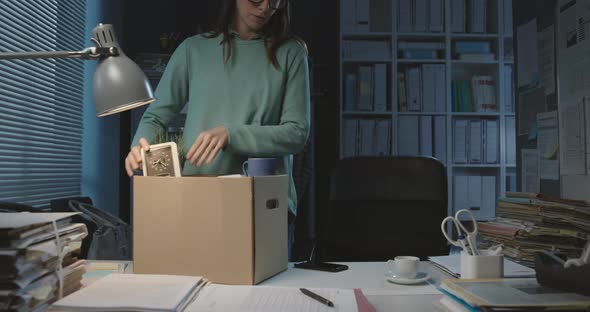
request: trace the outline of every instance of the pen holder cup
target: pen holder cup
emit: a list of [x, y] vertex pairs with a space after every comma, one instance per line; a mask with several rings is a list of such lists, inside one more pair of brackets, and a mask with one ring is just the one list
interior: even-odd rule
[[461, 252], [461, 259], [460, 274], [462, 279], [491, 278], [503, 278], [504, 274], [504, 269], [503, 265], [504, 263], [502, 255], [489, 255], [484, 252], [478, 256], [473, 256], [465, 252]]

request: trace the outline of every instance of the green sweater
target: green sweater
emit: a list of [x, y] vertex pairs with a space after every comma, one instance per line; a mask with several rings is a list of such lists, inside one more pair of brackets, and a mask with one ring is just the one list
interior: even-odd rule
[[278, 49], [277, 58], [280, 68], [276, 69], [268, 60], [263, 39], [243, 40], [235, 37], [231, 58], [224, 64], [221, 36], [214, 38], [195, 36], [184, 41], [173, 53], [155, 93], [156, 101], [149, 106], [142, 118], [133, 142], [135, 147], [142, 136], [151, 143], [158, 132], [162, 132], [187, 102], [188, 106], [184, 134], [184, 153], [186, 154], [200, 132], [222, 125], [229, 131], [229, 142], [211, 164], [198, 167], [185, 161], [182, 175], [221, 175], [242, 173], [242, 163], [249, 157], [277, 157], [278, 172], [289, 176], [289, 209], [296, 215], [297, 198], [292, 175], [292, 155], [300, 151], [306, 143], [309, 131], [309, 114], [310, 98], [307, 55], [305, 48], [294, 40], [287, 42]]

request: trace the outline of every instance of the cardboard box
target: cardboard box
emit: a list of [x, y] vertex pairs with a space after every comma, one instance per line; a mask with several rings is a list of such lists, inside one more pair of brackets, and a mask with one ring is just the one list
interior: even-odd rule
[[287, 269], [288, 259], [287, 233], [288, 207], [287, 200], [288, 180], [286, 176], [251, 177], [134, 177], [133, 239], [134, 249], [134, 273], [204, 276], [214, 283], [244, 285], [253, 285]]

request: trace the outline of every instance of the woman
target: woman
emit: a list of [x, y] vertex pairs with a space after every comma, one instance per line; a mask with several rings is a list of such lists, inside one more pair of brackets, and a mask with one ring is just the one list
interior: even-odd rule
[[173, 54], [156, 91], [157, 101], [150, 105], [142, 118], [126, 161], [126, 169], [129, 176], [141, 166], [140, 147], [147, 151], [157, 133], [161, 132], [187, 102], [188, 107], [184, 133], [184, 143], [195, 142], [185, 151], [187, 160], [183, 169], [183, 175], [212, 174], [219, 175], [241, 173], [243, 162], [249, 157], [277, 157], [279, 173], [289, 174], [289, 251], [292, 239], [292, 222], [296, 213], [296, 195], [292, 175], [292, 155], [301, 150], [306, 142], [309, 130], [309, 85], [307, 51], [303, 42], [289, 35], [289, 9], [287, 0], [224, 0], [222, 14], [216, 31], [203, 35], [194, 36], [184, 41]]

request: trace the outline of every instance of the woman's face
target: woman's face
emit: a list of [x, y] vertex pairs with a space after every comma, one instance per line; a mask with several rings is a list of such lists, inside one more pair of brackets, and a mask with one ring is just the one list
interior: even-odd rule
[[263, 0], [261, 1], [257, 0], [253, 1], [249, 0], [236, 0], [237, 9], [237, 13], [236, 22], [241, 24], [251, 31], [254, 32], [258, 32], [268, 21], [272, 16], [275, 10], [274, 10], [269, 7], [268, 0]]

